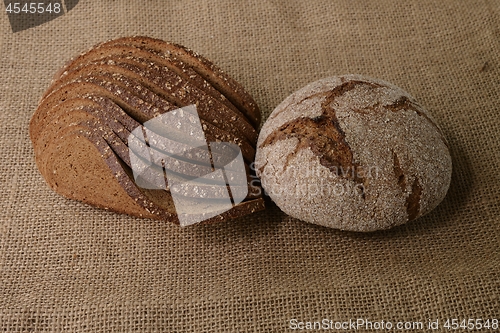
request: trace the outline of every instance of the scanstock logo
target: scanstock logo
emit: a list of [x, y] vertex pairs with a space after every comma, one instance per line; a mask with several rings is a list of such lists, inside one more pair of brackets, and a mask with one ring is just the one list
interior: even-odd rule
[[43, 0], [42, 1], [38, 0], [4, 0], [5, 10], [8, 16], [12, 31], [17, 32], [43, 24], [65, 14], [74, 8], [80, 0], [56, 0], [51, 1]]
[[158, 189], [170, 191], [181, 226], [186, 226], [200, 222], [229, 210], [235, 205], [244, 200], [248, 193], [247, 176], [244, 162], [240, 148], [235, 144], [227, 142], [211, 142], [207, 143], [202, 125], [195, 104], [165, 113], [146, 122], [132, 131], [128, 137], [129, 153], [134, 179], [138, 186], [147, 189]]

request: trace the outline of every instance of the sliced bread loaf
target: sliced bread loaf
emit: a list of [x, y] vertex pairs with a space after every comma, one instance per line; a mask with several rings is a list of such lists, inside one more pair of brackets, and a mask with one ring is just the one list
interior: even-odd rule
[[[253, 184], [253, 171], [249, 166], [253, 161], [260, 114], [252, 98], [236, 83], [207, 60], [180, 46], [143, 37], [130, 37], [104, 43], [70, 61], [55, 77], [51, 85], [42, 98], [30, 122], [30, 135], [33, 142], [37, 166], [49, 185], [56, 191], [64, 196], [107, 209], [136, 216], [166, 220], [184, 225], [202, 221], [206, 223], [242, 216], [264, 208], [261, 189]], [[182, 110], [189, 105], [195, 106], [197, 121], [193, 122], [190, 115], [182, 118]], [[143, 150], [131, 150], [131, 140], [143, 140]], [[174, 124], [170, 111], [179, 112], [182, 121]], [[203, 130], [202, 142], [190, 136]], [[234, 163], [241, 151], [241, 164]]]

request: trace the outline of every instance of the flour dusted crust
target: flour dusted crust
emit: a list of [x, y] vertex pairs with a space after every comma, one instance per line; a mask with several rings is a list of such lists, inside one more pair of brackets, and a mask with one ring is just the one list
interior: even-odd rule
[[408, 222], [426, 214], [436, 207], [446, 195], [451, 179], [452, 163], [446, 140], [439, 128], [423, 108], [406, 92], [390, 83], [357, 75], [346, 75], [316, 81], [287, 97], [272, 113], [264, 125], [258, 138], [256, 160], [257, 174], [261, 179], [263, 187], [277, 205], [286, 213], [301, 220], [329, 227], [353, 231], [371, 231], [390, 228]]
[[[203, 220], [205, 216], [210, 217], [202, 223], [222, 221], [265, 209], [260, 189], [253, 184], [250, 166], [254, 159], [260, 113], [253, 99], [240, 86], [207, 60], [182, 46], [144, 37], [126, 37], [100, 44], [70, 61], [58, 72], [42, 97], [30, 123], [30, 136], [34, 147], [37, 166], [50, 187], [62, 195], [116, 212], [179, 223], [171, 193], [182, 194], [192, 209], [183, 219]], [[194, 187], [186, 183], [172, 189], [156, 190], [141, 188], [134, 182], [128, 150], [128, 139], [132, 131], [147, 121], [164, 113], [195, 103], [208, 142], [229, 142], [238, 145], [245, 160], [247, 183], [230, 187], [240, 193], [248, 187], [248, 196], [231, 210], [212, 216], [223, 207], [224, 190], [207, 182]], [[186, 179], [179, 176], [197, 177], [206, 160], [200, 156], [206, 151], [193, 148], [179, 160], [165, 164], [164, 168], [173, 173], [168, 177], [181, 183]], [[187, 133], [192, 133], [193, 125], [187, 123], [171, 129], [162, 142], [154, 143], [158, 149], [181, 145]], [[228, 146], [211, 153], [213, 163], [226, 164], [235, 149]], [[137, 158], [147, 161], [149, 157], [137, 153]], [[151, 168], [160, 176], [164, 176], [163, 170]], [[209, 201], [196, 199], [200, 193]], [[234, 177], [229, 170], [225, 177]]]

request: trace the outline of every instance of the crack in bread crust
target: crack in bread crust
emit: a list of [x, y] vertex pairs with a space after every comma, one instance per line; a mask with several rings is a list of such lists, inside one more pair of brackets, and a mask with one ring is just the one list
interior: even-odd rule
[[427, 114], [423, 111], [421, 106], [407, 97], [406, 96], [402, 96], [397, 99], [393, 104], [384, 105], [384, 109], [385, 108], [393, 112], [398, 112], [402, 110], [410, 110], [416, 112], [417, 115], [424, 118], [436, 129], [440, 136], [444, 144], [449, 148], [447, 141], [441, 130]]
[[308, 97], [303, 100], [314, 97], [324, 96], [325, 98], [321, 105], [323, 111], [321, 115], [313, 118], [301, 117], [288, 122], [284, 124], [270, 134], [259, 147], [262, 148], [278, 141], [296, 137], [299, 141], [293, 153], [287, 156], [285, 167], [287, 166], [291, 157], [295, 156], [299, 150], [309, 148], [314, 154], [320, 158], [320, 163], [339, 176], [352, 180], [357, 184], [364, 184], [365, 179], [359, 176], [356, 171], [360, 166], [354, 160], [352, 151], [345, 139], [345, 134], [340, 126], [334, 109], [331, 105], [334, 100], [359, 85], [364, 84], [374, 87], [378, 87], [378, 84], [361, 81], [348, 81], [336, 87], [330, 91], [319, 93]]
[[410, 194], [407, 198], [406, 203], [406, 208], [408, 215], [408, 219], [409, 221], [413, 220], [417, 218], [420, 212], [420, 200], [422, 193], [422, 187], [417, 177], [415, 177]]
[[[408, 195], [406, 199], [405, 205], [408, 216], [408, 221], [414, 220], [419, 215], [420, 211], [420, 200], [422, 193], [422, 187], [417, 177], [415, 177], [411, 187], [411, 191]], [[404, 195], [407, 193], [407, 178], [402, 169], [398, 156], [393, 152], [393, 156], [394, 162], [393, 166], [394, 174], [401, 189]]]

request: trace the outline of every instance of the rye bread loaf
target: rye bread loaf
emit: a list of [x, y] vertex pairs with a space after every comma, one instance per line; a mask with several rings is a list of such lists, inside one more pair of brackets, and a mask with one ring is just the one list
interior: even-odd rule
[[[252, 172], [248, 166], [254, 159], [256, 134], [255, 115], [249, 118], [247, 110], [241, 105], [252, 105], [245, 93], [237, 97], [238, 90], [227, 84], [225, 92], [206, 80], [207, 76], [176, 57], [162, 56], [157, 50], [139, 45], [131, 38], [117, 46], [103, 47], [107, 53], [100, 57], [94, 49], [78, 57], [55, 76], [53, 82], [42, 98], [30, 122], [30, 134], [34, 147], [37, 166], [49, 185], [57, 192], [65, 196], [107, 209], [136, 216], [167, 220], [179, 224], [179, 216], [172, 199], [172, 194], [190, 208], [181, 215], [183, 221], [204, 222], [220, 221], [244, 215], [264, 208], [261, 191], [252, 181]], [[240, 170], [226, 169], [225, 176], [226, 182], [245, 172], [245, 178], [236, 185], [221, 187], [213, 174], [192, 180], [204, 172], [214, 170], [207, 167], [206, 150], [186, 145], [186, 154], [174, 155], [174, 164], [151, 162], [146, 150], [136, 153], [134, 162], [144, 163], [159, 180], [163, 177], [165, 189], [152, 189], [139, 186], [135, 183], [128, 143], [143, 123], [168, 112], [191, 104], [195, 105], [207, 142], [233, 142], [210, 152], [210, 164], [225, 165], [241, 151], [245, 159]], [[167, 131], [155, 133], [155, 128], [143, 128], [142, 133], [149, 133], [146, 141], [149, 151], [158, 153], [189, 142], [190, 122], [177, 127], [171, 125]], [[227, 206], [227, 192], [241, 197], [232, 208]], [[225, 74], [217, 73], [215, 82], [226, 79]], [[231, 91], [231, 99], [227, 98], [227, 91]], [[168, 180], [173, 181], [174, 187], [170, 186]], [[233, 100], [239, 101], [239, 105], [234, 105]]]
[[446, 140], [440, 129], [423, 108], [408, 93], [390, 83], [357, 75], [347, 75], [323, 79], [310, 84], [289, 96], [274, 110], [264, 125], [259, 136], [256, 159], [257, 173], [261, 178], [263, 187], [277, 205], [286, 213], [301, 220], [334, 228], [355, 231], [372, 231], [400, 225], [429, 213], [444, 197], [450, 184], [452, 166]]

